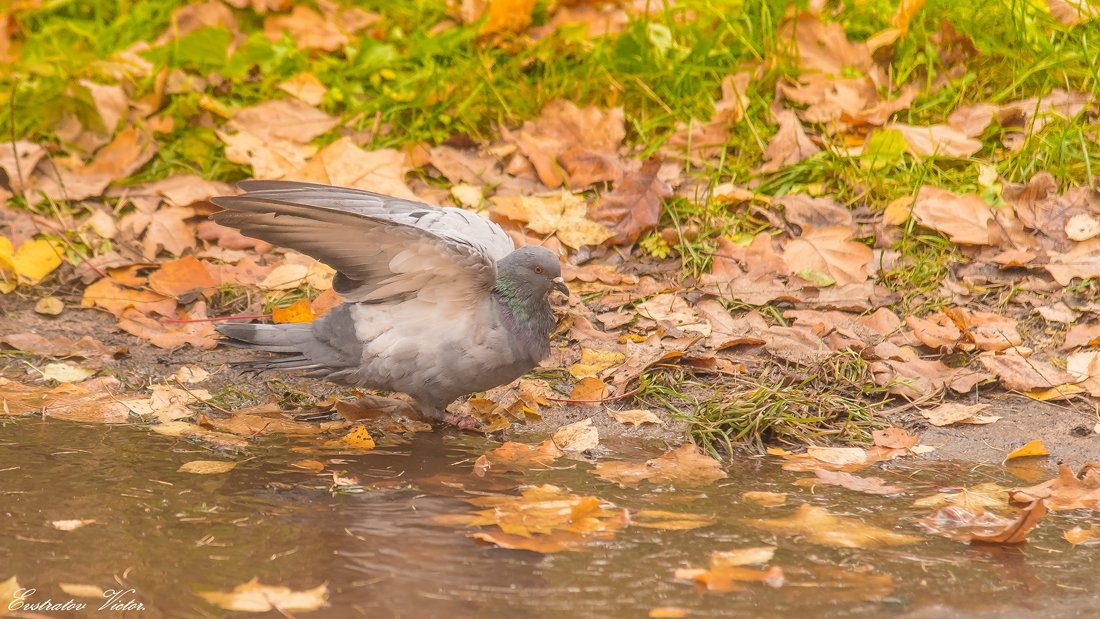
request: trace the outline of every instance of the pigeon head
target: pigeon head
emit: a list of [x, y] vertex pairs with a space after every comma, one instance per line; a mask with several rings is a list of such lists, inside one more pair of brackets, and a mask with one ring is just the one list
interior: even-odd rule
[[556, 255], [548, 249], [538, 246], [523, 246], [497, 262], [498, 275], [497, 280], [497, 288], [509, 296], [531, 299], [542, 299], [554, 289], [568, 296], [569, 292], [561, 277], [560, 263]]

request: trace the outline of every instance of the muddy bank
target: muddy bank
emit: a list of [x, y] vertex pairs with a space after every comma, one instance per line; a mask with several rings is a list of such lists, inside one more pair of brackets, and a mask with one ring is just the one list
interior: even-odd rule
[[[320, 400], [334, 394], [351, 397], [350, 390], [321, 381], [287, 374], [269, 373], [256, 376], [235, 371], [229, 363], [254, 357], [256, 353], [225, 347], [204, 351], [187, 347], [172, 351], [160, 349], [117, 329], [113, 316], [97, 311], [79, 309], [79, 295], [58, 293], [68, 308], [58, 317], [42, 316], [31, 311], [36, 299], [12, 294], [0, 296], [0, 334], [32, 332], [48, 338], [59, 336], [77, 338], [88, 334], [111, 347], [128, 349], [124, 357], [102, 363], [100, 372], [116, 377], [129, 389], [141, 389], [171, 375], [183, 364], [197, 364], [211, 373], [210, 379], [197, 386], [214, 393], [233, 389], [234, 404], [242, 407], [274, 400], [306, 395]], [[1100, 458], [1100, 435], [1093, 430], [1100, 418], [1083, 400], [1059, 404], [1040, 402], [1001, 392], [989, 392], [972, 401], [991, 404], [986, 413], [1001, 416], [1001, 420], [990, 425], [930, 426], [913, 410], [890, 422], [902, 424], [920, 433], [922, 442], [937, 448], [926, 457], [941, 460], [963, 460], [986, 463], [999, 463], [1009, 451], [1031, 440], [1040, 439], [1049, 447], [1052, 462], [1065, 462], [1075, 466]], [[608, 408], [620, 410], [639, 407], [629, 400], [600, 405], [563, 405], [543, 408], [543, 417], [509, 427], [503, 438], [522, 440], [543, 439], [562, 426], [590, 417], [600, 433], [602, 445], [615, 451], [631, 449], [638, 444], [677, 444], [686, 439], [688, 424], [657, 408], [650, 409], [662, 419], [663, 425], [649, 424], [635, 427], [619, 423], [607, 415]], [[0, 356], [0, 375], [15, 380], [34, 381], [38, 374], [31, 367], [47, 360], [10, 351]]]

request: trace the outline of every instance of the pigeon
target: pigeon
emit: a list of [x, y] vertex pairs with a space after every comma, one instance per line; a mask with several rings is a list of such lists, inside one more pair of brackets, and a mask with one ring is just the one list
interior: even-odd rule
[[548, 299], [553, 290], [568, 295], [556, 254], [541, 246], [525, 246], [518, 249], [504, 230], [484, 217], [459, 208], [443, 208], [357, 189], [290, 181], [246, 181], [239, 185], [244, 194], [211, 199], [224, 210], [212, 215], [218, 224], [238, 229], [242, 234], [309, 255], [337, 270], [332, 287], [345, 301], [312, 323], [259, 324], [227, 323], [216, 327], [227, 344], [288, 355], [274, 359], [245, 362], [248, 370], [295, 370], [342, 385], [406, 393], [424, 416], [443, 421], [447, 405], [462, 396], [506, 384], [522, 376], [549, 355], [549, 335], [557, 324]]

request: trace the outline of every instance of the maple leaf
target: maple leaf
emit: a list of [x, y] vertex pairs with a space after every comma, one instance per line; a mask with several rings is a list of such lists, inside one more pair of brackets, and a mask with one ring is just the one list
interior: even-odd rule
[[975, 194], [958, 195], [948, 190], [926, 184], [919, 190], [913, 206], [913, 215], [921, 225], [946, 234], [954, 243], [974, 245], [985, 245], [990, 244], [989, 223], [993, 218], [993, 212], [990, 206], [979, 196]]
[[789, 242], [784, 250], [783, 257], [791, 273], [801, 275], [807, 271], [824, 274], [838, 285], [863, 282], [868, 276], [865, 266], [873, 259], [873, 251], [864, 244], [848, 240], [853, 232], [851, 228], [843, 226], [832, 226], [824, 228], [806, 228], [801, 236]]
[[661, 213], [662, 199], [672, 195], [671, 189], [657, 176], [662, 163], [657, 159], [650, 159], [645, 162], [640, 170], [627, 175], [621, 184], [610, 193], [603, 195], [588, 211], [590, 217], [608, 227], [615, 234], [609, 239], [612, 244], [624, 245], [633, 243], [659, 223]]

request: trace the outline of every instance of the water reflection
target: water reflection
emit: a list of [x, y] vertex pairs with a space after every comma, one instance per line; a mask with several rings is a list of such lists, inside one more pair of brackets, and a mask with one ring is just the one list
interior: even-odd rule
[[[807, 475], [783, 472], [773, 463], [748, 458], [730, 468], [730, 478], [703, 491], [645, 487], [629, 490], [595, 479], [585, 462], [567, 463], [556, 470], [478, 478], [470, 474], [470, 462], [490, 445], [478, 437], [426, 434], [381, 453], [344, 458], [336, 470], [363, 486], [362, 493], [332, 492], [332, 477], [299, 471], [289, 465], [302, 457], [288, 440], [272, 439], [259, 446], [230, 473], [206, 476], [177, 473], [180, 463], [217, 457], [201, 447], [128, 427], [108, 427], [23, 419], [0, 424], [0, 582], [14, 574], [43, 599], [66, 600], [61, 583], [133, 588], [148, 610], [141, 617], [219, 617], [231, 614], [205, 604], [194, 592], [229, 589], [252, 578], [301, 590], [328, 582], [331, 605], [309, 617], [645, 617], [653, 607], [684, 607], [694, 616], [745, 617], [864, 617], [1089, 616], [1095, 603], [1096, 549], [1072, 548], [1059, 537], [1067, 527], [1095, 522], [1089, 513], [1052, 514], [1024, 548], [971, 547], [936, 537], [905, 548], [839, 550], [750, 528], [742, 519], [787, 517], [800, 503], [810, 503], [879, 526], [919, 535], [912, 501], [949, 487], [993, 481], [1011, 485], [1018, 482], [1002, 469], [925, 463], [903, 464], [877, 474], [907, 489], [903, 497], [872, 497], [833, 487], [799, 487], [791, 482]], [[507, 491], [522, 482], [557, 484], [583, 494], [595, 494], [623, 506], [714, 514], [717, 525], [687, 532], [631, 528], [586, 550], [545, 556], [478, 545], [461, 531], [432, 524], [433, 516], [469, 510], [461, 498], [472, 493]], [[702, 593], [672, 577], [677, 566], [705, 567], [711, 551], [766, 544], [778, 546], [773, 563], [783, 567], [788, 584], [776, 590], [753, 582], [735, 593]], [[765, 507], [740, 501], [742, 491], [789, 492], [788, 506]], [[51, 520], [96, 520], [73, 531], [57, 530]]]

